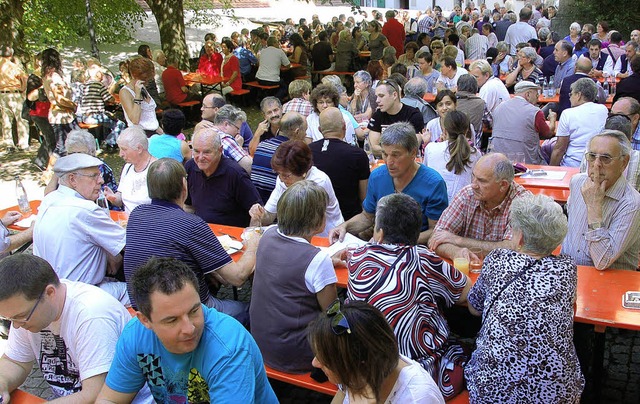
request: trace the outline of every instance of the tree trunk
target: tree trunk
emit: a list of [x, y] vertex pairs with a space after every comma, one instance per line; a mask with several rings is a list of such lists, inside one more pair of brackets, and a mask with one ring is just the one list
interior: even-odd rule
[[189, 57], [185, 34], [184, 11], [183, 0], [145, 0], [149, 6], [158, 24], [162, 49], [165, 54], [168, 58], [175, 56], [179, 62], [180, 69], [184, 70], [188, 70], [188, 61]]
[[16, 55], [21, 56], [25, 54], [24, 43], [24, 33], [22, 28], [24, 9], [24, 0], [0, 0], [0, 46], [10, 46], [13, 48]]

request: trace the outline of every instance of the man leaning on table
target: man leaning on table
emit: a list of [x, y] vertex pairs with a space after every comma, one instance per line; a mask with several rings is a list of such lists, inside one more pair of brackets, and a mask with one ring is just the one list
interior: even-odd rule
[[237, 322], [225, 315], [202, 305], [198, 296], [198, 282], [192, 271], [182, 262], [172, 259], [153, 259], [141, 268], [133, 277], [133, 292], [139, 307], [136, 318], [126, 326], [117, 344], [115, 356], [104, 386], [96, 402], [100, 404], [117, 403], [130, 403], [136, 392], [147, 382], [157, 403], [252, 403], [269, 404], [278, 402], [267, 378], [261, 353], [251, 335]]
[[258, 237], [251, 237], [247, 242], [246, 250], [239, 262], [233, 262], [209, 227], [200, 217], [187, 213], [183, 210], [187, 194], [187, 185], [186, 172], [182, 165], [173, 159], [163, 158], [150, 165], [147, 182], [152, 203], [138, 206], [131, 214], [127, 226], [127, 249], [124, 261], [124, 270], [129, 294], [133, 306], [137, 307], [132, 288], [131, 279], [140, 266], [144, 265], [152, 256], [175, 258], [188, 265], [197, 276], [200, 300], [203, 304], [234, 317], [243, 324], [248, 324], [248, 305], [244, 302], [217, 299], [210, 294], [209, 284], [227, 283], [240, 287], [253, 272], [258, 241]]
[[408, 122], [400, 122], [389, 125], [379, 139], [385, 164], [375, 169], [370, 175], [365, 199], [363, 203], [363, 211], [330, 231], [329, 236], [330, 241], [344, 240], [344, 236], [347, 232], [357, 235], [367, 235], [367, 240], [374, 223], [377, 203], [382, 197], [397, 192], [405, 193], [417, 201], [422, 211], [422, 218], [421, 231], [418, 242], [422, 244], [426, 243], [448, 203], [446, 184], [438, 172], [415, 161], [417, 150], [419, 146], [414, 127]]
[[514, 199], [530, 192], [514, 181], [514, 171], [512, 163], [502, 153], [490, 153], [480, 158], [473, 168], [472, 183], [463, 188], [452, 200], [436, 225], [428, 246], [442, 257], [452, 258], [469, 255], [468, 248], [480, 248], [484, 254], [496, 248], [515, 248], [511, 243], [512, 235], [509, 220], [510, 207]]
[[588, 165], [587, 174], [577, 174], [571, 179], [570, 194], [567, 204], [569, 230], [562, 246], [562, 252], [573, 257], [578, 265], [594, 266], [601, 270], [609, 268], [634, 270], [638, 268], [638, 260], [640, 249], [640, 193], [628, 184], [623, 174], [628, 164], [631, 147], [628, 139], [622, 132], [606, 130], [591, 138], [585, 155]]
[[[9, 393], [19, 387], [31, 373], [34, 363], [40, 368], [56, 399], [59, 403], [93, 403], [104, 384], [105, 378], [113, 359], [117, 340], [131, 317], [127, 309], [110, 295], [96, 287], [79, 282], [60, 280], [50, 265], [44, 259], [28, 254], [19, 254], [0, 260], [0, 316], [10, 320], [13, 325], [8, 339], [5, 353], [0, 360], [0, 394], [6, 404], [10, 398]], [[138, 403], [153, 403], [147, 388], [134, 401]]]

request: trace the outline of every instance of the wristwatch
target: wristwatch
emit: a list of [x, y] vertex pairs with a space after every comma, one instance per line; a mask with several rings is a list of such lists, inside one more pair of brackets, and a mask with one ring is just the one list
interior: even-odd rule
[[593, 222], [588, 224], [588, 229], [590, 230], [594, 230], [598, 229], [602, 227], [602, 222]]

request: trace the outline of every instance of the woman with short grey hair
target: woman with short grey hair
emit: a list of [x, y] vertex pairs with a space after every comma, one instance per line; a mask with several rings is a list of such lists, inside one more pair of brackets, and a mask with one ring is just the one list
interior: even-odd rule
[[503, 41], [501, 41], [495, 46], [498, 51], [498, 55], [493, 63], [499, 65], [500, 74], [507, 74], [509, 71], [512, 64], [512, 57], [509, 55], [510, 51], [510, 45]]
[[577, 284], [577, 268], [572, 257], [565, 255], [554, 256], [553, 252], [563, 240], [567, 232], [567, 220], [560, 206], [547, 196], [529, 194], [513, 200], [510, 209], [510, 222], [513, 234], [513, 249], [495, 249], [485, 258], [481, 274], [468, 295], [469, 309], [475, 315], [482, 316], [482, 325], [476, 341], [477, 346], [464, 370], [471, 402], [528, 402], [533, 397], [543, 402], [579, 403], [584, 381], [573, 342], [573, 315]]
[[508, 74], [505, 81], [505, 85], [508, 87], [512, 86], [521, 81], [527, 80], [537, 84], [538, 78], [544, 76], [542, 72], [535, 64], [537, 56], [536, 50], [528, 45], [520, 50], [517, 54], [518, 61], [515, 70]]
[[471, 284], [467, 277], [424, 246], [417, 244], [421, 229], [420, 224], [422, 214], [420, 206], [411, 196], [401, 193], [393, 193], [380, 199], [377, 203], [373, 238], [374, 242], [356, 249], [347, 260], [349, 275], [347, 301], [364, 301], [379, 309], [394, 329], [400, 353], [419, 363], [433, 378], [445, 398], [450, 399], [463, 389], [462, 367], [468, 358], [462, 347], [450, 338], [448, 325], [442, 310], [457, 304], [464, 304]]
[[376, 102], [376, 95], [372, 88], [372, 77], [366, 70], [361, 70], [354, 73], [354, 91], [347, 107], [349, 112], [353, 115], [357, 122], [366, 127], [366, 124], [377, 107]]
[[312, 362], [313, 354], [307, 338], [307, 326], [337, 298], [336, 284], [337, 280], [331, 257], [324, 251], [311, 245], [311, 238], [323, 231], [326, 219], [326, 207], [330, 197], [323, 188], [308, 180], [302, 180], [293, 184], [282, 194], [277, 204], [278, 224], [265, 230], [256, 253], [256, 261], [250, 308], [251, 332], [263, 354], [265, 363], [274, 369], [294, 373], [304, 373], [313, 370]]

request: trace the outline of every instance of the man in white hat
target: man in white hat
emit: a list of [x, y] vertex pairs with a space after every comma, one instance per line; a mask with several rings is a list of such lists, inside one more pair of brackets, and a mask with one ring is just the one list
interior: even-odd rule
[[[540, 152], [540, 140], [551, 138], [553, 134], [546, 122], [542, 110], [537, 105], [540, 88], [537, 84], [529, 81], [523, 80], [515, 85], [515, 96], [500, 103], [493, 112], [493, 126], [492, 143], [493, 151], [506, 154], [520, 152], [524, 153], [525, 163], [530, 164], [546, 164]], [[549, 114], [550, 120], [555, 121], [555, 114]]]
[[106, 212], [95, 203], [103, 183], [99, 168], [103, 161], [86, 154], [76, 153], [58, 159], [53, 169], [59, 180], [59, 186], [57, 190], [45, 196], [40, 206], [34, 229], [34, 254], [48, 261], [60, 278], [97, 285], [125, 304], [129, 304], [126, 283], [113, 281], [104, 278], [108, 275], [114, 275], [121, 266], [122, 260], [121, 252], [125, 245], [125, 230], [113, 221]]

